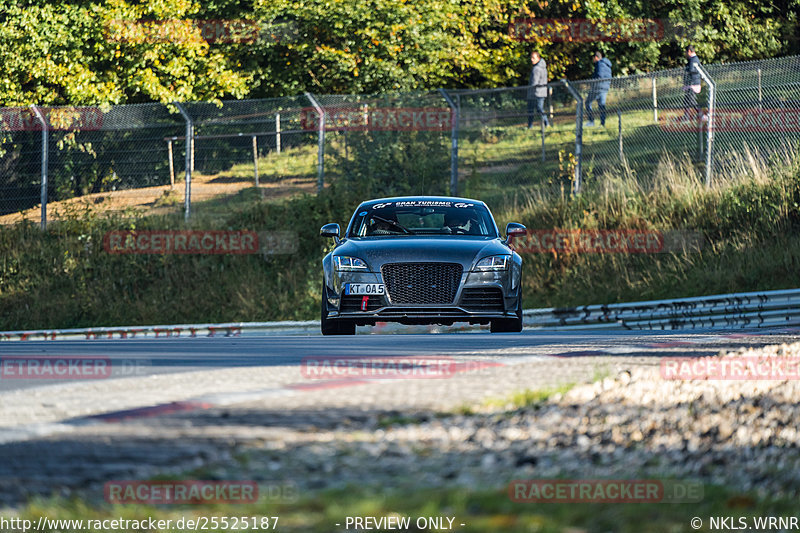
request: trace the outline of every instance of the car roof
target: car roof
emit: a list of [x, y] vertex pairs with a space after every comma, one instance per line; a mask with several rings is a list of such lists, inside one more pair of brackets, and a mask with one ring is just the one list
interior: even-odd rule
[[361, 203], [360, 206], [366, 206], [378, 203], [397, 202], [433, 201], [436, 202], [471, 202], [485, 206], [485, 203], [481, 201], [473, 199], [459, 197], [439, 196], [402, 196], [400, 197], [391, 197], [368, 200]]

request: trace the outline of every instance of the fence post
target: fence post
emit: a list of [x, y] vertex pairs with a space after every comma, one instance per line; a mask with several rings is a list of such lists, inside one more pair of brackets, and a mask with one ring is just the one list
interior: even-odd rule
[[567, 89], [576, 101], [577, 106], [576, 110], [575, 141], [575, 150], [576, 164], [574, 178], [573, 194], [580, 194], [582, 175], [582, 138], [583, 116], [583, 107], [584, 103], [583, 99], [580, 95], [569, 83], [567, 79], [562, 78], [561, 82]]
[[170, 139], [167, 141], [168, 145], [168, 159], [169, 163], [170, 185], [170, 189], [174, 188], [174, 166], [173, 145], [173, 141], [174, 140]]
[[176, 101], [174, 104], [178, 109], [186, 122], [186, 126], [185, 139], [186, 143], [185, 158], [185, 200], [184, 204], [185, 216], [185, 221], [189, 221], [191, 206], [191, 179], [193, 163], [194, 141], [194, 126], [192, 118], [182, 104]]
[[460, 116], [460, 110], [445, 89], [438, 90], [451, 109], [451, 165], [450, 188], [450, 196], [458, 196], [458, 139]]
[[698, 159], [701, 160], [703, 159], [704, 151], [704, 127], [701, 115], [696, 118], [696, 123], [698, 130]]
[[716, 95], [716, 84], [705, 69], [698, 64], [696, 68], [707, 85], [709, 89], [708, 106], [709, 106], [706, 127], [707, 131], [706, 142], [706, 151], [705, 155], [706, 163], [705, 175], [706, 186], [710, 188], [712, 177], [713, 155], [714, 126]]
[[47, 204], [48, 196], [47, 191], [48, 181], [49, 145], [48, 124], [41, 110], [35, 105], [30, 105], [30, 107], [42, 127], [41, 179], [41, 191], [40, 195], [41, 207], [41, 230], [46, 229], [47, 221]]
[[760, 67], [757, 69], [758, 91], [758, 95], [759, 111], [763, 110], [762, 109], [763, 104], [762, 99], [762, 70]]
[[541, 156], [542, 162], [546, 162], [545, 139], [545, 117], [541, 115], [540, 119], [541, 127], [541, 134], [542, 152]]
[[257, 136], [253, 134], [252, 139], [253, 156], [254, 172], [254, 178], [255, 186], [258, 187], [259, 185], [258, 159], [258, 151]]
[[623, 137], [622, 134], [621, 111], [620, 109], [617, 109], [618, 121], [618, 146], [620, 162], [622, 164], [624, 164]]
[[276, 113], [276, 151], [279, 155], [281, 152], [281, 120], [280, 113]]
[[324, 111], [315, 98], [310, 92], [305, 92], [305, 94], [315, 109], [319, 117], [318, 124], [318, 160], [317, 164], [318, 170], [317, 194], [322, 192], [324, 185], [324, 156], [325, 134], [325, 115]]
[[653, 118], [654, 122], [658, 123], [658, 110], [657, 93], [657, 89], [656, 78], [654, 75], [652, 78], [652, 90], [653, 112]]

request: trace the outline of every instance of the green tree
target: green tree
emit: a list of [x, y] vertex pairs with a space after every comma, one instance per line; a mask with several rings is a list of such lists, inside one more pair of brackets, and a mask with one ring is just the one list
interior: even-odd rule
[[[53, 104], [90, 104], [185, 100], [211, 100], [227, 97], [244, 97], [251, 82], [247, 72], [235, 65], [226, 49], [215, 48], [200, 37], [200, 28], [190, 22], [179, 23], [202, 14], [198, 3], [184, 0], [150, 0], [140, 3], [119, 0], [111, 2], [51, 1], [27, 1], [0, 0], [0, 105]], [[168, 21], [160, 26], [169, 30], [170, 34], [142, 34], [143, 25], [134, 23], [140, 19]]]
[[[590, 51], [600, 48], [613, 58], [616, 73], [624, 74], [682, 65], [682, 46], [692, 42], [704, 62], [754, 59], [800, 52], [797, 35], [800, 0], [657, 0], [649, 3], [642, 0], [252, 0], [142, 0], [87, 1], [83, 0], [0, 0], [0, 106], [36, 103], [88, 104], [278, 96], [297, 94], [307, 90], [323, 93], [358, 93], [519, 85], [527, 82], [530, 49], [539, 48], [549, 64], [551, 78], [585, 78], [591, 71]], [[657, 41], [587, 42], [537, 38], [522, 42], [509, 33], [509, 25], [518, 18], [611, 20], [656, 19], [689, 28], [687, 33]], [[239, 42], [203, 39], [197, 20], [251, 20], [259, 37]]]

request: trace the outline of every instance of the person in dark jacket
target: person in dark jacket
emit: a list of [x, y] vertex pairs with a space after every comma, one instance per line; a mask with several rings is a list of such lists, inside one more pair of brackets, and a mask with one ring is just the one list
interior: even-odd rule
[[[686, 51], [687, 62], [685, 67], [684, 76], [684, 115], [688, 120], [695, 119], [700, 116], [700, 108], [697, 101], [697, 96], [701, 91], [701, 75], [697, 68], [701, 64], [696, 54], [693, 46], [687, 46]], [[695, 113], [695, 117], [690, 116], [692, 108]]]
[[594, 115], [592, 107], [593, 102], [597, 99], [600, 116], [601, 125], [604, 126], [606, 118], [606, 102], [607, 94], [610, 88], [610, 79], [612, 76], [612, 66], [611, 61], [604, 57], [602, 51], [596, 51], [593, 57], [594, 69], [592, 79], [599, 80], [593, 83], [585, 104], [587, 112], [588, 126], [594, 126]]
[[532, 69], [529, 80], [529, 87], [527, 96], [528, 104], [528, 128], [532, 128], [535, 115], [534, 111], [537, 111], [544, 122], [545, 126], [549, 126], [549, 122], [544, 110], [544, 102], [548, 92], [547, 84], [548, 82], [548, 74], [545, 60], [542, 58], [538, 51], [532, 51], [531, 56]]

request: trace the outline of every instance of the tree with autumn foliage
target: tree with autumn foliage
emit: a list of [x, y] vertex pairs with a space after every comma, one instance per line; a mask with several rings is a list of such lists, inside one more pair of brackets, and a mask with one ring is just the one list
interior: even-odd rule
[[[682, 60], [680, 49], [691, 41], [704, 63], [764, 58], [798, 52], [797, 31], [800, 0], [660, 0], [652, 3], [635, 0], [537, 0], [211, 0], [116, 0], [105, 2], [86, 0], [0, 0], [0, 105], [159, 102], [292, 95], [308, 90], [323, 93], [357, 93], [524, 85], [529, 69], [528, 55], [532, 48], [539, 48], [547, 60], [551, 77], [583, 78], [591, 72], [590, 52], [598, 47], [613, 59], [617, 75], [677, 66]], [[554, 19], [654, 19], [684, 23], [693, 30], [668, 40], [621, 42], [551, 42], [538, 37], [524, 42], [509, 33], [509, 25], [519, 18]], [[197, 21], [247, 21], [257, 29], [249, 39], [207, 39]], [[159, 37], [131, 38], [131, 30], [149, 25], [169, 29]]]

